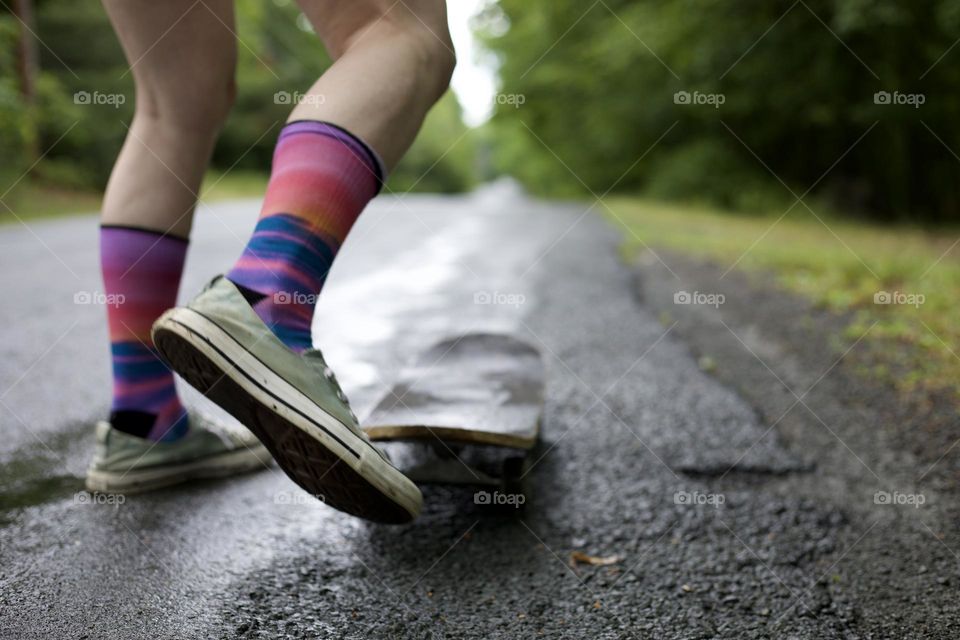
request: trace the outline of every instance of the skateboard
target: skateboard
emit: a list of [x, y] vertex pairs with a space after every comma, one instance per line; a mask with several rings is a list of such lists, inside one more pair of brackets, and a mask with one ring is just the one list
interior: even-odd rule
[[393, 387], [384, 395], [362, 426], [372, 441], [397, 444], [386, 447], [395, 464], [413, 481], [421, 484], [473, 486], [486, 489], [473, 494], [476, 503], [519, 507], [527, 503], [529, 490], [525, 480], [532, 452], [538, 443], [544, 399], [545, 371], [539, 350], [510, 335], [487, 333], [470, 333], [442, 340], [418, 355], [413, 362], [401, 371]]

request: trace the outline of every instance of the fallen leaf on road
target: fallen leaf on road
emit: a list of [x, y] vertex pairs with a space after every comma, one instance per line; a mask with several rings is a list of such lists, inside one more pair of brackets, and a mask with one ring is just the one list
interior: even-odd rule
[[592, 556], [580, 551], [571, 551], [569, 563], [572, 568], [576, 568], [577, 564], [585, 564], [593, 566], [609, 566], [620, 562], [624, 558], [619, 555], [608, 556], [604, 557]]

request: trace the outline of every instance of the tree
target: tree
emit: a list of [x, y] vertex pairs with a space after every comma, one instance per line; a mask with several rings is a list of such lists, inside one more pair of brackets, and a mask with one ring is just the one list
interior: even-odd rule
[[[31, 114], [36, 102], [36, 87], [38, 71], [38, 62], [37, 45], [34, 33], [34, 14], [32, 0], [13, 0], [12, 9], [13, 16], [17, 19], [19, 27], [19, 35], [17, 41], [17, 75], [19, 83], [20, 94], [26, 114]], [[25, 134], [26, 143], [24, 147], [25, 156], [23, 161], [31, 164], [39, 157], [37, 142], [36, 128], [32, 117], [27, 117], [25, 124], [27, 130]]]
[[525, 96], [523, 105], [499, 104], [491, 126], [498, 141], [500, 166], [540, 192], [554, 194], [641, 190], [665, 197], [706, 199], [727, 206], [779, 214], [794, 199], [781, 180], [798, 196], [815, 184], [814, 194], [848, 211], [868, 212], [877, 218], [941, 222], [960, 219], [960, 181], [955, 180], [960, 150], [959, 49], [950, 50], [960, 36], [960, 5], [952, 0], [907, 3], [884, 0], [777, 0], [610, 0], [592, 5], [571, 0], [500, 0], [496, 22], [509, 24], [509, 29], [482, 33], [486, 44], [500, 59], [501, 92]]

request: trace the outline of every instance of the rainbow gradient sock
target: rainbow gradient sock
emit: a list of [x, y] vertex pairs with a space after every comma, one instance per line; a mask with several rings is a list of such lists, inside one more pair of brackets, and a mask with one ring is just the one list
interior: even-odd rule
[[155, 351], [150, 334], [152, 324], [163, 312], [175, 305], [188, 244], [187, 240], [143, 229], [105, 225], [101, 227], [100, 238], [101, 265], [106, 297], [113, 376], [113, 396], [109, 423], [115, 428], [131, 435], [156, 441], [173, 441], [186, 434], [189, 426], [186, 412], [178, 397], [172, 373]]
[[359, 215], [380, 188], [384, 173], [379, 157], [360, 140], [339, 127], [318, 121], [297, 121], [289, 124], [281, 131], [274, 155], [272, 171], [260, 217], [248, 244], [227, 277], [238, 286], [257, 314], [286, 346], [298, 353], [312, 347], [311, 324], [315, 304], [336, 254]]

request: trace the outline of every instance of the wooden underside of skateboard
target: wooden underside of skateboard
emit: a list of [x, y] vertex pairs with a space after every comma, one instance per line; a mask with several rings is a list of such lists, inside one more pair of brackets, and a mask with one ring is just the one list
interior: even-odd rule
[[544, 394], [545, 373], [540, 353], [529, 344], [507, 335], [478, 333], [453, 337], [436, 344], [418, 356], [413, 363], [402, 371], [393, 387], [381, 400], [363, 425], [371, 440], [391, 444], [387, 449], [393, 461], [406, 475], [419, 484], [437, 484], [481, 487], [491, 491], [491, 503], [499, 499], [497, 495], [526, 497], [529, 492], [525, 480], [539, 436]]

